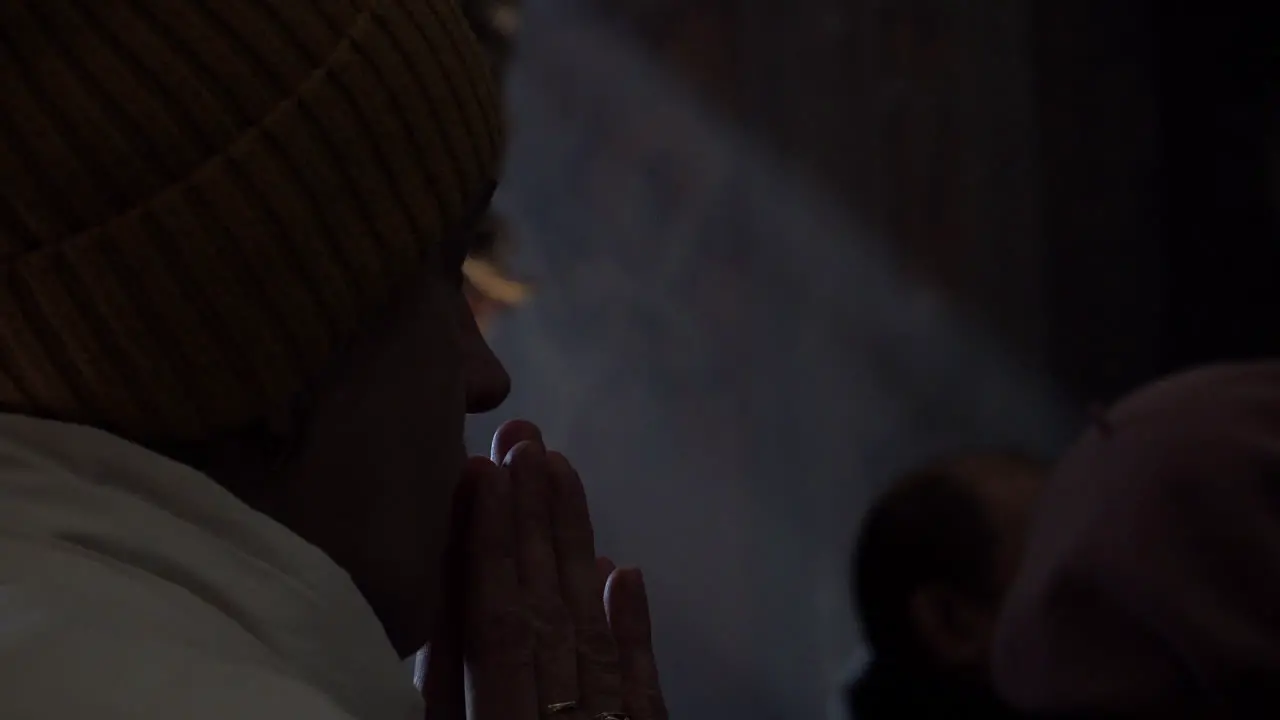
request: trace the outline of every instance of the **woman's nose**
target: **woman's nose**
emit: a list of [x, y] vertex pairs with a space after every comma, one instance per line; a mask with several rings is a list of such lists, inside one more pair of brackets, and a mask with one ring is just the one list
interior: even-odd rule
[[472, 414], [484, 413], [496, 409], [508, 397], [511, 387], [511, 379], [502, 363], [497, 357], [480, 331], [470, 310], [466, 308], [462, 331], [462, 355], [467, 411]]

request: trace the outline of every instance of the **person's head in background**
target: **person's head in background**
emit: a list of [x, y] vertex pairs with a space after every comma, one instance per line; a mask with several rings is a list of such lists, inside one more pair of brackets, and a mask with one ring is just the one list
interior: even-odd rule
[[1100, 415], [1061, 460], [1049, 480], [1021, 568], [999, 624], [992, 660], [997, 689], [1011, 704], [1046, 717], [1152, 719], [1277, 717], [1280, 707], [1280, 361], [1212, 366], [1167, 377], [1140, 389]]
[[1017, 452], [977, 451], [947, 457], [905, 474], [875, 501], [863, 520], [853, 553], [850, 575], [856, 615], [871, 656], [871, 664], [851, 689], [850, 703], [857, 717], [902, 717], [908, 712], [924, 713], [958, 704], [983, 704], [988, 701], [990, 650], [998, 614], [1022, 553], [1024, 540], [1047, 468], [1037, 460]]
[[493, 409], [506, 397], [510, 379], [479, 333], [465, 296], [463, 267], [499, 176], [504, 140], [502, 112], [489, 61], [454, 0], [407, 0], [395, 3], [198, 3], [43, 0], [5, 4], [0, 83], [7, 107], [0, 121], [0, 405], [6, 412], [97, 427], [202, 470], [245, 501], [319, 548], [350, 574], [403, 656], [422, 646], [432, 622], [453, 492], [465, 461], [464, 415]]

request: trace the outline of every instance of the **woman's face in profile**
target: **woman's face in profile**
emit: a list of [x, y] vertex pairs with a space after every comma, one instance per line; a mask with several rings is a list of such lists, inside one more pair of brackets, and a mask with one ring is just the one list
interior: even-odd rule
[[323, 550], [349, 573], [379, 617], [390, 639], [404, 657], [414, 653], [426, 642], [439, 598], [441, 562], [453, 505], [453, 494], [466, 458], [464, 431], [466, 415], [493, 410], [507, 397], [510, 378], [482, 337], [467, 294], [461, 267], [467, 246], [441, 245], [410, 291], [364, 333], [318, 387], [299, 446], [274, 475], [278, 491], [271, 515]]

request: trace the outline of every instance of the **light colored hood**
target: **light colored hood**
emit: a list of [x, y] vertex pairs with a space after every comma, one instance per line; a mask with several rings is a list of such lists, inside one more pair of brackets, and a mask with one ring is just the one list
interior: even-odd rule
[[423, 713], [418, 694], [373, 613], [346, 573], [316, 548], [243, 503], [202, 474], [114, 436], [85, 427], [0, 414], [0, 716], [10, 720], [78, 718], [289, 720], [420, 720]]

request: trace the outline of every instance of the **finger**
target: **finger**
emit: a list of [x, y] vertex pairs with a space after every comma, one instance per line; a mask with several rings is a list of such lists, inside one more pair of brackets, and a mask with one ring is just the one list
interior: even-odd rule
[[467, 535], [466, 563], [465, 656], [470, 679], [471, 709], [475, 720], [536, 720], [538, 716], [536, 683], [533, 666], [533, 634], [519, 585], [515, 556], [514, 499], [508, 471], [480, 460], [489, 468], [476, 484], [475, 497]]
[[604, 584], [596, 563], [593, 532], [585, 492], [580, 479], [563, 455], [549, 452], [548, 464], [552, 503], [552, 522], [562, 596], [574, 623], [577, 646], [577, 666], [580, 703], [587, 716], [593, 717], [601, 713], [621, 711], [622, 703], [617, 649], [604, 612], [603, 599]]
[[526, 598], [533, 623], [535, 644], [534, 661], [540, 708], [578, 701], [577, 662], [573, 622], [562, 599], [552, 527], [550, 486], [548, 481], [546, 452], [539, 443], [525, 441], [515, 446], [508, 455], [512, 487], [515, 498], [516, 562], [520, 583]]
[[602, 594], [601, 599], [603, 602], [603, 586], [616, 568], [616, 564], [610, 559], [606, 557], [599, 557], [596, 561], [598, 576], [602, 584]]
[[495, 433], [491, 445], [491, 460], [497, 464], [503, 464], [506, 460], [512, 449], [522, 442], [533, 442], [541, 444], [543, 440], [540, 429], [531, 422], [523, 420], [512, 420], [502, 424]]
[[421, 673], [419, 685], [426, 708], [426, 717], [432, 720], [463, 720], [466, 716], [463, 646], [463, 630], [465, 619], [465, 541], [475, 497], [476, 484], [495, 469], [490, 463], [474, 462], [467, 463], [454, 497], [449, 539], [443, 562], [441, 584], [443, 591], [442, 603], [430, 645], [420, 655], [418, 667]]
[[610, 624], [618, 646], [622, 683], [623, 707], [633, 720], [668, 720], [668, 713], [660, 686], [655, 654], [653, 650], [649, 606], [642, 573], [637, 569], [621, 569], [613, 573], [606, 587], [604, 598]]

